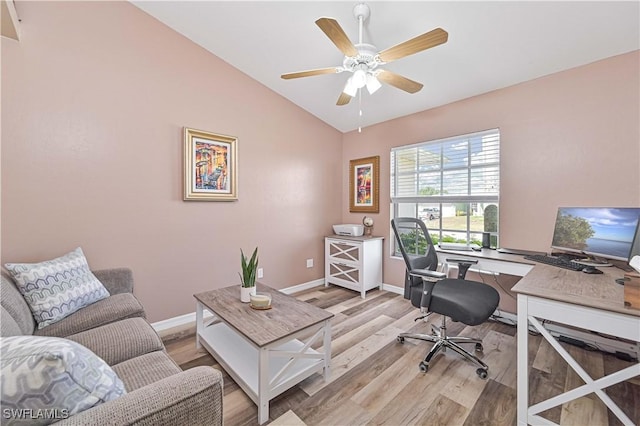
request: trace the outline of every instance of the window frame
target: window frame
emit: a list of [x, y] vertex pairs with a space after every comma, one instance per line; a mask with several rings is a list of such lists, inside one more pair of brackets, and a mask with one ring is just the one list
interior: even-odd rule
[[[495, 204], [498, 208], [499, 215], [500, 197], [500, 150], [501, 136], [499, 128], [482, 131], [391, 148], [390, 163], [390, 214], [392, 218], [398, 217], [399, 204], [415, 204], [415, 218], [420, 217], [420, 204], [437, 205], [440, 211], [438, 221], [437, 236], [440, 241], [446, 233], [465, 234], [467, 241], [472, 241], [474, 235], [482, 232], [471, 230], [471, 216], [470, 211], [474, 203]], [[440, 145], [440, 159], [437, 167], [431, 167], [431, 170], [421, 170], [420, 155], [416, 155], [416, 163], [413, 170], [398, 172], [397, 167], [398, 154], [423, 147]], [[439, 186], [437, 195], [424, 195], [396, 196], [402, 177], [414, 176], [415, 193], [420, 191], [420, 177], [428, 175], [438, 175]], [[485, 162], [475, 163], [471, 160], [473, 151], [471, 140], [485, 137], [495, 137], [497, 144], [497, 160]], [[452, 204], [466, 204], [466, 230], [443, 229], [442, 224], [443, 206]], [[486, 169], [496, 168], [497, 190], [495, 194], [483, 193], [472, 195], [474, 182], [472, 178], [474, 170]], [[445, 167], [444, 147], [457, 142], [467, 142], [467, 165]], [[444, 194], [445, 178], [446, 173], [465, 171], [467, 171], [466, 183], [467, 182], [466, 194], [456, 194], [448, 195]], [[392, 254], [399, 255], [393, 235], [391, 235], [393, 243]], [[496, 232], [492, 232], [492, 239], [497, 243], [499, 232], [499, 227]], [[434, 237], [436, 229], [432, 227], [428, 230]]]

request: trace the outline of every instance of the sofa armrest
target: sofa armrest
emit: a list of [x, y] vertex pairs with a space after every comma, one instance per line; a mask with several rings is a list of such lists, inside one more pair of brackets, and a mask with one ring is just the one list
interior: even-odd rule
[[222, 425], [223, 421], [222, 403], [223, 397], [223, 381], [221, 372], [211, 367], [200, 366], [179, 373], [133, 391], [119, 398], [74, 415], [61, 421], [57, 425], [155, 425]]
[[92, 272], [96, 277], [105, 287], [111, 295], [122, 293], [133, 293], [133, 275], [131, 269], [127, 268], [112, 268], [110, 269], [96, 270]]

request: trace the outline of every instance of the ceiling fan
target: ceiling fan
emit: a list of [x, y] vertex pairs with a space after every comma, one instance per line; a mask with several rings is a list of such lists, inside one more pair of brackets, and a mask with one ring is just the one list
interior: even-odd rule
[[364, 2], [355, 6], [353, 12], [359, 23], [359, 37], [358, 44], [353, 44], [335, 19], [324, 17], [314, 21], [345, 56], [342, 66], [325, 68], [289, 73], [280, 76], [284, 79], [291, 79], [319, 75], [346, 72], [352, 73], [337, 101], [336, 105], [347, 105], [356, 94], [358, 90], [366, 86], [368, 91], [371, 95], [381, 87], [380, 81], [410, 93], [416, 93], [422, 89], [423, 84], [409, 79], [393, 72], [377, 68], [382, 65], [445, 43], [448, 38], [448, 33], [442, 29], [438, 28], [379, 52], [375, 46], [362, 42], [363, 25], [370, 15], [370, 8]]

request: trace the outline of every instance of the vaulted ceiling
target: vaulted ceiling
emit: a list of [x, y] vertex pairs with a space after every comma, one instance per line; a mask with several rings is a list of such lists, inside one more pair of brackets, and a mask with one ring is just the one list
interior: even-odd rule
[[548, 1], [514, 2], [454, 1], [432, 2], [370, 1], [371, 16], [364, 24], [363, 40], [382, 50], [439, 27], [449, 32], [448, 41], [444, 44], [387, 64], [383, 68], [424, 84], [421, 91], [411, 95], [387, 84], [371, 96], [365, 89], [346, 106], [337, 106], [336, 102], [350, 74], [341, 73], [288, 80], [280, 79], [281, 74], [310, 69], [341, 66], [344, 56], [314, 22], [321, 17], [335, 17], [353, 43], [358, 43], [358, 23], [353, 13], [356, 1], [254, 1], [142, 1], [134, 0], [133, 4], [240, 70], [340, 131], [345, 132], [481, 94], [640, 48], [640, 2]]

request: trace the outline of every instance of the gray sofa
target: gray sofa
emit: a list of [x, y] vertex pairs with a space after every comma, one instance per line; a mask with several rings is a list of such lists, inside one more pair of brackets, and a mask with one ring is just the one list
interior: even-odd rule
[[109, 292], [111, 296], [83, 308], [60, 321], [41, 329], [37, 328], [30, 309], [10, 276], [3, 270], [0, 291], [0, 333], [2, 337], [25, 335], [60, 337], [77, 342], [94, 352], [112, 368], [124, 384], [127, 394], [59, 421], [59, 425], [222, 425], [222, 413], [223, 384], [221, 372], [211, 367], [197, 367], [184, 371], [169, 357], [159, 336], [146, 320], [143, 307], [133, 295], [133, 278], [130, 269], [115, 269], [92, 271]]

